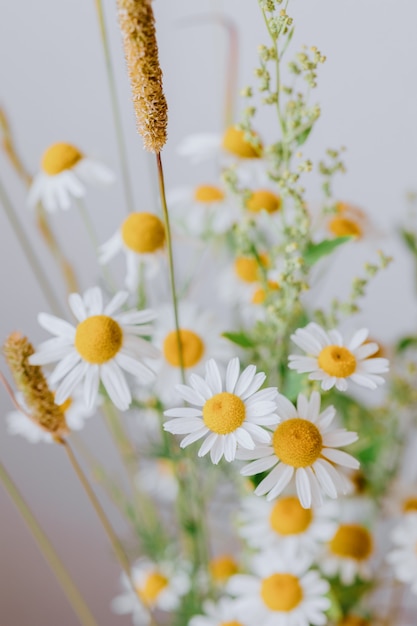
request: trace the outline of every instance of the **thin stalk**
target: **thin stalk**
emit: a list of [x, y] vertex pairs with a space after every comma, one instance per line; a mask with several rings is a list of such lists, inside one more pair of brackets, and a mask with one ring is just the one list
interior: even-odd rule
[[4, 466], [0, 462], [0, 479], [13, 502], [24, 520], [45, 560], [48, 564], [61, 588], [66, 596], [68, 601], [82, 626], [98, 626], [97, 623], [70, 576], [58, 556], [55, 550], [34, 516], [19, 490], [12, 480]]
[[16, 212], [1, 181], [0, 182], [0, 202], [4, 209], [15, 235], [19, 242], [21, 249], [27, 260], [50, 307], [53, 312], [57, 315], [63, 316], [64, 312], [46, 275], [42, 267], [39, 262], [31, 243], [21, 225]]
[[169, 216], [166, 198], [164, 176], [162, 162], [160, 153], [158, 152], [156, 156], [159, 189], [164, 221], [168, 255], [170, 281], [171, 295], [174, 313], [174, 319], [176, 332], [178, 353], [179, 357], [182, 384], [186, 383], [182, 348], [180, 332], [177, 295], [175, 281], [174, 261], [173, 259], [172, 240]]
[[99, 24], [100, 34], [105, 60], [106, 69], [115, 128], [121, 167], [122, 176], [126, 202], [127, 212], [134, 212], [134, 205], [132, 187], [129, 171], [126, 146], [123, 131], [120, 110], [117, 97], [117, 91], [108, 38], [102, 0], [95, 0], [95, 5]]
[[158, 626], [152, 612], [141, 599], [132, 578], [130, 563], [121, 543], [114, 531], [89, 482], [75, 456], [69, 443], [65, 440], [59, 441], [65, 449], [71, 464], [87, 495], [105, 531], [112, 546], [114, 552], [134, 591], [142, 605], [147, 609], [150, 619], [151, 626]]
[[80, 215], [89, 238], [92, 245], [95, 253], [96, 253], [99, 247], [98, 237], [97, 236], [87, 208], [84, 202], [81, 198], [77, 198], [76, 202]]
[[[185, 514], [189, 517], [189, 509], [194, 506], [194, 520], [195, 524], [192, 554], [196, 572], [199, 566], [208, 565], [208, 551], [206, 539], [208, 535], [204, 517], [205, 511], [204, 497], [201, 488], [196, 482], [196, 475], [192, 466], [193, 460], [188, 449], [185, 449], [185, 456], [191, 466], [187, 477], [183, 477], [179, 471], [175, 472], [180, 487], [179, 502], [179, 508], [184, 507]], [[179, 358], [182, 384], [186, 384], [184, 364], [179, 322], [177, 293], [176, 288], [171, 234], [168, 209], [166, 199], [163, 167], [160, 153], [156, 153], [159, 188], [164, 220], [167, 245], [172, 302], [173, 306]]]

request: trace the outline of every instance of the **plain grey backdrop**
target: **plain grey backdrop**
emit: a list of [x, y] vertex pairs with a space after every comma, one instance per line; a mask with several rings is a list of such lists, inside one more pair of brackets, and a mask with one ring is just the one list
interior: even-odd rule
[[[316, 96], [324, 111], [305, 153], [318, 159], [326, 147], [346, 146], [347, 175], [338, 179], [336, 189], [340, 198], [363, 207], [385, 235], [377, 243], [396, 258], [391, 268], [374, 282], [359, 320], [372, 328], [372, 335], [388, 342], [403, 332], [416, 330], [415, 279], [409, 259], [394, 234], [406, 211], [405, 192], [417, 187], [416, 146], [417, 4], [412, 0], [291, 0], [289, 10], [296, 18], [297, 27], [293, 51], [303, 44], [316, 45], [328, 58], [321, 70]], [[35, 172], [43, 149], [55, 141], [67, 141], [102, 159], [119, 174], [119, 163], [103, 56], [93, 0], [44, 0], [16, 2], [0, 0], [0, 100], [9, 115], [20, 151], [29, 169]], [[193, 131], [221, 131], [227, 44], [224, 31], [216, 22], [183, 21], [188, 17], [224, 12], [235, 24], [239, 32], [240, 52], [238, 86], [253, 83], [257, 45], [267, 41], [256, 0], [155, 0], [161, 61], [169, 110], [169, 142], [164, 155], [168, 187], [197, 181], [197, 176], [174, 153], [180, 138]], [[106, 539], [60, 448], [54, 446], [32, 445], [7, 435], [3, 417], [10, 408], [9, 400], [0, 389], [0, 457], [20, 487], [79, 586], [101, 626], [130, 623], [111, 614], [108, 603], [118, 590], [119, 567], [115, 564]], [[13, 506], [0, 485], [0, 626], [75, 626], [77, 621]], [[0, 339], [17, 328], [30, 336], [35, 343], [46, 337], [36, 323], [36, 314], [49, 309], [3, 211], [0, 209]], [[137, 210], [154, 210], [154, 191], [149, 183], [148, 164], [135, 128], [114, 1], [104, 1]], [[65, 253], [72, 259], [84, 289], [95, 283], [96, 265], [78, 214], [71, 211], [54, 215], [50, 220]], [[1, 153], [0, 173], [21, 222], [62, 300], [65, 291], [58, 273], [37, 234], [32, 214], [26, 207], [24, 189]], [[105, 241], [118, 225], [125, 212], [120, 181], [110, 189], [92, 191], [87, 200], [100, 240]], [[117, 461], [103, 426], [95, 419], [85, 429], [86, 440], [117, 471]], [[338, 270], [346, 280], [359, 271], [364, 261], [374, 259], [375, 241], [368, 247], [359, 245], [354, 258], [340, 255]], [[122, 535], [127, 531], [123, 521], [110, 510], [111, 518]], [[268, 123], [259, 124], [261, 132], [267, 137]]]

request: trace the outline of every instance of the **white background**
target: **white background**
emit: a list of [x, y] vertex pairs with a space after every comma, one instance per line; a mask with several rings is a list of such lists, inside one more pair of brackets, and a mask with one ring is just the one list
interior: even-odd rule
[[[415, 330], [416, 311], [411, 263], [393, 236], [405, 213], [405, 192], [416, 187], [416, 150], [417, 4], [411, 0], [292, 0], [290, 11], [296, 18], [297, 28], [293, 49], [305, 43], [318, 46], [329, 59], [321, 69], [317, 97], [324, 113], [309, 143], [308, 156], [319, 159], [325, 148], [346, 145], [347, 176], [339, 178], [336, 189], [340, 198], [362, 206], [386, 236], [377, 243], [396, 258], [391, 268], [374, 282], [360, 320], [371, 327], [373, 336], [389, 342], [401, 333]], [[43, 149], [55, 141], [67, 141], [100, 158], [119, 173], [118, 158], [107, 83], [93, 0], [44, 0], [16, 2], [1, 0], [0, 35], [0, 75], [1, 101], [10, 116], [20, 151], [30, 171], [35, 172]], [[224, 31], [214, 23], [184, 25], [181, 18], [223, 11], [235, 22], [240, 34], [239, 87], [253, 82], [257, 44], [267, 41], [256, 0], [155, 0], [161, 59], [169, 108], [169, 143], [164, 153], [168, 186], [198, 181], [187, 165], [175, 158], [175, 147], [183, 136], [194, 131], [221, 131], [226, 44]], [[33, 446], [7, 435], [3, 418], [0, 423], [0, 455], [40, 520], [92, 608], [100, 626], [129, 623], [110, 614], [109, 602], [117, 590], [118, 572], [105, 537], [60, 448], [53, 446]], [[0, 486], [0, 626], [74, 626], [77, 622], [12, 504]], [[49, 309], [4, 214], [0, 211], [1, 340], [15, 328], [29, 335], [34, 343], [46, 337], [36, 324], [36, 312]], [[153, 192], [149, 184], [148, 166], [140, 139], [136, 134], [114, 3], [106, 0], [106, 17], [110, 36], [137, 210], [153, 210]], [[94, 283], [96, 272], [94, 259], [77, 212], [54, 215], [51, 221], [66, 254], [72, 259], [84, 289]], [[14, 204], [15, 210], [61, 298], [65, 292], [59, 275], [38, 236], [31, 212], [26, 208], [24, 191], [4, 157], [0, 155], [1, 177]], [[121, 183], [108, 190], [91, 191], [87, 201], [101, 242], [107, 240], [125, 214]], [[360, 245], [355, 255], [340, 255], [338, 271], [343, 274], [329, 288], [348, 281], [374, 253]], [[113, 450], [102, 425], [95, 421], [86, 427], [85, 437], [98, 453], [106, 455], [110, 466], [118, 469]], [[11, 405], [1, 391], [0, 404], [3, 417]], [[276, 128], [260, 122], [260, 129], [265, 138]], [[112, 518], [121, 533], [126, 529], [116, 514]]]

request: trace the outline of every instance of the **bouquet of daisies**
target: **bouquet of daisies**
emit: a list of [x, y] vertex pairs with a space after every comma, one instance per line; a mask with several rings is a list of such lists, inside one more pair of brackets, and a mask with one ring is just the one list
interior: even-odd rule
[[[230, 120], [221, 135], [204, 133], [184, 138], [177, 152], [191, 164], [206, 162], [218, 174], [194, 186], [166, 190], [161, 153], [167, 139], [167, 105], [163, 90], [151, 0], [117, 0], [138, 131], [154, 159], [161, 201], [154, 211], [133, 207], [127, 169], [123, 169], [128, 214], [105, 243], [96, 239], [85, 200], [89, 185], [110, 185], [115, 177], [107, 167], [68, 143], [55, 143], [44, 152], [39, 173], [30, 177], [16, 153], [4, 113], [1, 118], [6, 151], [29, 188], [28, 201], [67, 284], [69, 310], [67, 314], [34, 257], [32, 265], [51, 307], [37, 316], [46, 338], [36, 349], [24, 335], [14, 332], [5, 341], [3, 351], [17, 390], [0, 376], [16, 408], [7, 417], [9, 431], [33, 443], [58, 445], [68, 457], [103, 526], [123, 572], [111, 606], [117, 615], [129, 614], [135, 626], [384, 626], [411, 625], [417, 587], [417, 486], [415, 405], [416, 337], [404, 337], [397, 346], [383, 347], [355, 319], [369, 283], [391, 260], [379, 250], [353, 282], [346, 300], [334, 298], [326, 305], [321, 291], [338, 253], [355, 255], [355, 245], [375, 231], [364, 212], [334, 196], [334, 176], [343, 171], [342, 150], [329, 149], [317, 165], [303, 154], [320, 112], [319, 105], [310, 101], [324, 56], [317, 47], [305, 48], [289, 58], [294, 24], [282, 0], [257, 0], [265, 23], [265, 43], [260, 46], [255, 85], [243, 89], [244, 107], [240, 120]], [[49, 224], [49, 213], [69, 209], [74, 203], [81, 212], [97, 258], [98, 283], [78, 294], [70, 262], [62, 256]], [[81, 432], [86, 418], [106, 421], [129, 479], [128, 494], [110, 474], [98, 450], [88, 451]], [[98, 623], [63, 566], [27, 508], [25, 517], [82, 624], [92, 626]], [[91, 473], [131, 527], [128, 542], [117, 536], [91, 485]], [[303, 180], [311, 174], [321, 178], [322, 199], [316, 209], [308, 202]], [[256, 117], [269, 108], [275, 121], [265, 138], [257, 131]], [[2, 465], [0, 477], [22, 511], [23, 497]], [[417, 249], [413, 226], [407, 226], [402, 233], [413, 254]], [[113, 258], [124, 256], [123, 282], [114, 278]], [[109, 80], [115, 80], [109, 63]]]

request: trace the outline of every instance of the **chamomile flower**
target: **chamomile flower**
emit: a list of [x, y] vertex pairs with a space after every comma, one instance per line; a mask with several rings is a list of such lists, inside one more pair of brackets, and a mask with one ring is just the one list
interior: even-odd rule
[[[204, 363], [211, 358], [224, 363], [230, 358], [230, 346], [228, 341], [222, 337], [223, 328], [211, 311], [207, 310], [202, 310], [189, 301], [182, 301], [179, 306], [180, 335], [182, 351], [182, 360], [187, 379], [191, 373], [204, 373]], [[174, 387], [180, 380], [180, 359], [175, 321], [172, 306], [166, 305], [157, 310], [157, 319], [155, 323], [153, 341], [155, 346], [161, 351], [161, 355], [154, 365], [158, 374], [155, 384], [155, 391], [166, 402], [171, 402], [177, 399]]]
[[245, 539], [251, 547], [263, 549], [276, 548], [283, 549], [296, 556], [304, 554], [315, 554], [322, 543], [329, 540], [333, 535], [337, 526], [336, 517], [339, 509], [334, 502], [326, 502], [322, 507], [307, 509], [302, 507], [297, 497], [293, 495], [283, 495], [273, 502], [269, 502], [263, 499], [252, 497], [245, 499], [242, 504], [243, 510], [239, 518], [240, 523], [239, 534]]
[[282, 202], [281, 197], [271, 190], [264, 188], [256, 189], [250, 192], [245, 205], [248, 212], [253, 216], [257, 216], [263, 213], [265, 213], [271, 216], [279, 212], [281, 208]]
[[184, 187], [172, 190], [168, 195], [167, 199], [178, 230], [187, 235], [204, 238], [224, 234], [239, 220], [241, 212], [236, 202], [222, 186], [210, 184], [203, 184], [194, 188]]
[[175, 470], [173, 462], [167, 458], [147, 458], [141, 462], [138, 473], [136, 477], [136, 481], [141, 490], [146, 492], [158, 501], [162, 502], [171, 503], [175, 501], [178, 493], [178, 482], [175, 475]]
[[374, 390], [386, 381], [379, 375], [388, 371], [389, 363], [386, 358], [371, 358], [378, 350], [378, 344], [371, 342], [367, 342], [368, 330], [364, 329], [357, 331], [346, 345], [341, 334], [336, 330], [325, 331], [318, 324], [310, 323], [305, 328], [299, 329], [290, 337], [296, 345], [307, 353], [307, 356], [295, 355], [289, 355], [289, 368], [294, 369], [299, 373], [309, 373], [309, 379], [321, 381], [322, 390], [328, 390], [335, 386], [340, 391], [346, 391], [349, 380], [361, 386]]
[[216, 161], [225, 167], [233, 167], [241, 183], [247, 185], [255, 183], [263, 184], [269, 181], [265, 170], [267, 170], [262, 142], [257, 134], [253, 132], [253, 141], [250, 141], [244, 131], [233, 125], [228, 127], [223, 134], [217, 133], [200, 133], [188, 136], [178, 146], [178, 154], [187, 158], [193, 163], [200, 163], [212, 159]]
[[207, 601], [203, 606], [205, 613], [205, 615], [194, 616], [187, 625], [189, 626], [249, 626], [246, 620], [237, 619], [236, 601], [229, 598], [221, 598], [218, 603]]
[[372, 535], [364, 525], [355, 523], [344, 523], [339, 525], [334, 535], [327, 545], [324, 553], [320, 560], [320, 567], [326, 576], [334, 576], [339, 575], [342, 583], [346, 585], [351, 585], [357, 576], [363, 579], [369, 579], [372, 573], [370, 561], [374, 553], [374, 544]]
[[264, 472], [270, 473], [260, 482], [255, 491], [256, 495], [267, 495], [267, 500], [273, 500], [294, 480], [296, 491], [302, 506], [309, 509], [311, 505], [322, 506], [322, 491], [331, 498], [337, 498], [339, 494], [345, 494], [349, 487], [347, 480], [337, 469], [338, 465], [355, 469], [359, 467], [359, 462], [347, 453], [336, 449], [354, 442], [358, 438], [356, 433], [332, 428], [331, 424], [336, 414], [334, 407], [330, 406], [320, 413], [320, 394], [313, 391], [309, 400], [302, 394], [298, 395], [297, 408], [280, 393], [277, 398], [278, 414], [281, 420], [272, 436], [271, 445], [260, 445], [253, 451], [239, 451], [239, 458], [254, 461], [241, 470], [241, 474], [248, 476]]
[[[21, 393], [17, 393], [16, 398], [23, 411], [11, 411], [6, 417], [8, 432], [13, 435], [17, 434], [23, 436], [31, 443], [45, 442], [51, 444], [54, 440], [52, 434], [33, 420], [28, 417], [29, 410]], [[63, 404], [58, 405], [64, 415], [66, 424], [70, 431], [79, 430], [83, 428], [85, 420], [93, 415], [95, 411], [95, 407], [87, 408], [79, 394], [74, 393], [73, 397], [68, 398]]]
[[236, 596], [236, 606], [239, 616], [244, 616], [250, 624], [262, 624], [262, 626], [324, 626], [327, 622], [327, 618], [324, 613], [330, 606], [330, 601], [325, 595], [329, 589], [329, 583], [322, 579], [316, 571], [306, 571], [306, 559], [283, 558], [280, 552], [270, 551], [254, 559], [254, 575], [237, 575], [231, 578], [226, 588], [232, 595]]
[[240, 255], [235, 258], [230, 266], [225, 270], [220, 287], [220, 294], [227, 303], [232, 304], [239, 307], [240, 314], [244, 318], [251, 318], [247, 311], [251, 311], [253, 317], [254, 310], [264, 303], [267, 298], [275, 293], [279, 288], [279, 284], [277, 278], [277, 272], [270, 267], [270, 261], [266, 253], [261, 252], [258, 257], [245, 255]]
[[131, 614], [133, 625], [142, 626], [149, 623], [149, 610], [159, 609], [165, 611], [171, 611], [176, 609], [182, 596], [188, 591], [190, 584], [189, 577], [184, 568], [178, 567], [174, 568], [172, 563], [155, 563], [147, 559], [141, 559], [132, 567], [131, 574], [136, 591], [132, 589], [130, 582], [124, 573], [121, 580], [124, 591], [112, 601], [112, 610], [118, 615]]
[[257, 145], [248, 141], [245, 137], [245, 132], [234, 126], [229, 126], [223, 134], [217, 133], [199, 133], [188, 136], [180, 143], [177, 150], [179, 155], [189, 158], [193, 163], [198, 163], [208, 159], [218, 158], [222, 156], [238, 158], [239, 159], [259, 159], [262, 154], [262, 146], [258, 139]]
[[34, 365], [43, 365], [59, 361], [49, 379], [52, 385], [58, 384], [55, 394], [56, 404], [63, 404], [83, 381], [85, 405], [90, 408], [96, 404], [100, 380], [113, 403], [121, 410], [127, 410], [131, 402], [131, 392], [127, 383], [123, 370], [147, 384], [155, 377], [151, 369], [140, 361], [145, 358], [154, 358], [159, 354], [152, 344], [141, 337], [149, 335], [151, 331], [150, 323], [154, 318], [154, 314], [151, 310], [116, 312], [126, 301], [128, 297], [127, 292], [118, 292], [105, 307], [101, 290], [96, 287], [86, 291], [83, 297], [78, 294], [71, 294], [69, 298], [70, 307], [78, 322], [76, 327], [69, 323], [54, 316], [44, 313], [39, 314], [38, 321], [43, 328], [56, 336], [42, 343], [29, 361]]
[[211, 559], [209, 563], [209, 573], [212, 580], [215, 584], [223, 586], [226, 581], [232, 576], [238, 573], [239, 569], [239, 566], [234, 556], [230, 554], [222, 554]]
[[185, 447], [203, 438], [204, 440], [197, 455], [203, 456], [210, 452], [212, 463], [217, 464], [224, 455], [226, 461], [233, 461], [236, 455], [237, 447], [252, 450], [259, 443], [267, 444], [270, 440], [270, 433], [261, 427], [275, 425], [278, 421], [275, 401], [277, 393], [276, 388], [267, 388], [259, 391], [266, 378], [263, 372], [256, 373], [255, 365], [250, 365], [240, 374], [240, 365], [238, 357], [229, 361], [224, 383], [216, 362], [212, 359], [207, 362], [205, 379], [193, 373], [190, 377], [190, 385], [176, 385], [177, 393], [185, 400], [198, 408], [186, 407], [175, 408], [165, 411], [165, 416], [176, 418], [165, 422], [164, 429], [174, 434], [186, 434], [180, 445]]
[[400, 581], [411, 585], [411, 591], [417, 595], [417, 512], [408, 514], [393, 530], [391, 537], [395, 547], [387, 556], [387, 560], [393, 567], [395, 578]]
[[59, 209], [66, 210], [70, 208], [73, 198], [79, 198], [84, 197], [86, 193], [85, 184], [108, 184], [114, 182], [114, 175], [106, 166], [92, 158], [86, 156], [76, 147], [67, 143], [60, 142], [52, 145], [44, 152], [41, 162], [41, 170], [34, 178], [28, 196], [28, 206], [35, 207], [40, 201], [48, 212], [53, 212]]
[[127, 270], [125, 280], [126, 287], [132, 292], [137, 292], [140, 278], [140, 267], [143, 266], [147, 280], [155, 276], [161, 265], [161, 260], [165, 245], [165, 229], [161, 220], [155, 214], [143, 212], [136, 212], [129, 214], [115, 234], [99, 248], [99, 261], [103, 264], [107, 263], [122, 250], [125, 254]]

